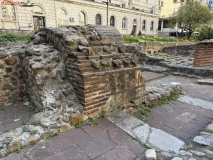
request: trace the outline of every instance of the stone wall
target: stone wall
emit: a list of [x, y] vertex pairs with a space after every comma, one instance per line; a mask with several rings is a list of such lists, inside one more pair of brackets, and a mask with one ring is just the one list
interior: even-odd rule
[[[194, 50], [195, 44], [188, 44], [191, 42], [139, 42], [135, 43], [126, 43], [127, 46], [134, 46], [138, 48], [143, 52], [151, 54], [158, 52], [158, 53], [163, 52], [165, 52], [171, 54], [179, 54], [190, 52], [194, 52], [190, 50]], [[128, 51], [129, 52], [131, 51], [131, 47]], [[187, 47], [191, 46], [190, 47], [190, 48]]]
[[213, 67], [213, 43], [212, 41], [206, 42], [205, 41], [198, 43], [196, 46], [196, 47], [194, 59], [194, 64], [192, 65], [199, 67]]
[[8, 101], [9, 100], [22, 100], [22, 99], [25, 95], [25, 84], [23, 83], [22, 68], [20, 62], [19, 56], [17, 51], [13, 50], [10, 50], [10, 48], [0, 48], [0, 92], [0, 103], [4, 103]]
[[163, 52], [167, 53], [168, 54], [177, 55], [190, 56], [194, 56], [195, 52], [196, 43], [191, 43], [193, 44], [185, 44], [174, 46], [165, 47], [163, 48]]

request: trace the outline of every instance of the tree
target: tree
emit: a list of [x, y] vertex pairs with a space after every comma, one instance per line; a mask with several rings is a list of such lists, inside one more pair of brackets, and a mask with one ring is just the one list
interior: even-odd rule
[[204, 25], [210, 24], [212, 19], [213, 19], [213, 15], [209, 9], [209, 8], [206, 7], [201, 5], [201, 3], [196, 1], [189, 1], [189, 0], [182, 6], [181, 6], [177, 13], [173, 13], [173, 15], [169, 17], [169, 21], [170, 27], [174, 28], [176, 26], [181, 29], [182, 29], [188, 33], [188, 38], [189, 40], [191, 36], [194, 31], [201, 28]]
[[200, 32], [200, 36], [199, 34], [198, 38], [200, 41], [207, 39], [213, 39], [213, 29], [212, 28], [205, 25], [204, 25], [201, 30]]
[[142, 34], [140, 30], [138, 34], [140, 37]]

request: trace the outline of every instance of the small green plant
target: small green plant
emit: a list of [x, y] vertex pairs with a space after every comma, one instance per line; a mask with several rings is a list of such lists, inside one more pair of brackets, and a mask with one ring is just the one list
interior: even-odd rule
[[0, 106], [0, 110], [3, 111], [4, 111], [4, 108], [2, 104]]
[[36, 108], [35, 111], [37, 113], [41, 112], [39, 108]]
[[18, 36], [12, 35], [11, 33], [9, 34], [0, 35], [0, 42], [9, 41], [15, 42], [16, 41], [29, 41], [30, 40], [30, 36], [29, 35], [27, 36]]
[[172, 71], [169, 69], [168, 69], [165, 71], [169, 74], [171, 74]]
[[131, 35], [134, 35], [134, 31], [132, 29]]
[[160, 55], [162, 54], [158, 52], [154, 52], [153, 55], [156, 56]]
[[26, 148], [22, 146], [20, 148], [15, 151], [18, 153], [20, 153], [22, 149]]
[[58, 133], [53, 134], [55, 135], [51, 135], [47, 138], [48, 140], [55, 139], [55, 137], [61, 135]]
[[75, 125], [76, 128], [81, 128], [81, 126], [82, 126], [87, 122], [85, 121], [80, 121], [82, 122], [77, 122]]
[[35, 109], [36, 108], [34, 104], [35, 103], [29, 103], [27, 107], [27, 108], [31, 109]]
[[148, 121], [148, 112], [150, 112], [152, 111], [148, 108], [143, 108], [145, 109], [141, 109], [135, 112], [134, 114], [139, 113], [141, 113], [141, 116], [138, 118], [145, 121]]
[[10, 129], [5, 129], [3, 132], [5, 133], [10, 131]]
[[107, 118], [108, 117], [107, 112], [106, 110], [102, 110], [101, 114], [102, 112], [101, 116], [102, 114], [102, 117]]
[[16, 104], [16, 101], [12, 99], [13, 100], [8, 100], [8, 103]]
[[10, 155], [9, 154], [9, 152], [7, 150], [5, 154], [4, 156]]
[[140, 37], [142, 34], [140, 30], [138, 34]]
[[88, 123], [92, 126], [97, 127], [99, 123], [98, 120], [94, 120], [94, 118], [90, 117], [89, 116], [89, 120]]

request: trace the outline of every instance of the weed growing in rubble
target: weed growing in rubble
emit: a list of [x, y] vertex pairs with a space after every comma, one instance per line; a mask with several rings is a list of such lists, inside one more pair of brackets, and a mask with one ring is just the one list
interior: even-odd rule
[[134, 114], [141, 113], [141, 116], [138, 118], [145, 121], [148, 121], [148, 115], [149, 117], [148, 112], [150, 112], [152, 111], [148, 108], [143, 108], [145, 109], [141, 109], [135, 112]]
[[2, 104], [0, 106], [0, 111], [4, 111], [4, 108]]
[[34, 104], [35, 103], [29, 103], [27, 107], [27, 108], [31, 109], [35, 109], [36, 108]]
[[82, 122], [77, 122], [75, 125], [76, 128], [81, 128], [81, 126], [82, 126], [87, 122], [85, 121], [80, 121]]
[[18, 153], [20, 153], [22, 149], [26, 149], [24, 148], [26, 147], [22, 146], [20, 148], [15, 151]]
[[94, 118], [90, 117], [89, 118], [88, 124], [90, 124], [92, 126], [97, 127], [99, 123], [97, 119], [95, 121]]
[[8, 100], [8, 103], [16, 104], [16, 101], [14, 100]]
[[102, 114], [102, 117], [107, 118], [108, 117], [107, 112], [106, 110], [102, 110], [101, 114], [102, 112], [101, 116]]

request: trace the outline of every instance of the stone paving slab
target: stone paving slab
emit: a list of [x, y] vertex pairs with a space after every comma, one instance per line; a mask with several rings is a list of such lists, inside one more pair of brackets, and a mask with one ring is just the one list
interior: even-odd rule
[[10, 129], [14, 127], [15, 127], [28, 123], [30, 119], [30, 116], [36, 112], [32, 109], [30, 109], [23, 105], [25, 103], [22, 101], [18, 102], [15, 102], [15, 104], [5, 105], [3, 105], [3, 109], [0, 109], [0, 133], [4, 131], [5, 130]]
[[142, 75], [146, 77], [146, 80], [147, 82], [153, 80], [167, 76], [166, 74], [161, 73], [157, 73], [145, 71], [144, 72], [143, 70]]

